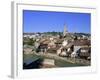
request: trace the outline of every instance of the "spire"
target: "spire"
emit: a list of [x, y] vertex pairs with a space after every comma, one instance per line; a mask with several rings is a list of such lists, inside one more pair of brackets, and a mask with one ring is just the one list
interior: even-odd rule
[[63, 36], [67, 36], [65, 35], [68, 33], [66, 24], [64, 24], [64, 27]]

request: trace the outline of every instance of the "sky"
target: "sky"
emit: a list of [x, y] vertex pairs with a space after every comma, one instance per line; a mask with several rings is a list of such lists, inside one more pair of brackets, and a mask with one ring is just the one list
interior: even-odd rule
[[41, 11], [27, 10], [23, 10], [23, 29], [24, 33], [39, 32], [50, 32], [54, 31], [58, 32], [62, 32], [64, 28], [64, 25], [66, 25], [68, 32], [72, 32], [83, 33], [90, 33], [91, 31], [91, 14], [89, 13], [83, 13], [67, 12], [57, 12], [45, 11]]

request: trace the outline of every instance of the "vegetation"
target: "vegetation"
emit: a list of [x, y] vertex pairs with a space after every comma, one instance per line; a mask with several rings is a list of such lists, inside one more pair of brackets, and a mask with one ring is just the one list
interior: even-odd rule
[[[55, 61], [55, 65], [58, 67], [70, 67], [81, 66], [85, 66], [81, 64], [76, 64], [68, 62], [67, 61], [54, 59]], [[45, 56], [41, 56], [33, 54], [27, 54], [29, 55], [24, 55], [24, 59], [31, 58], [33, 58], [33, 60], [37, 58], [43, 59], [42, 60], [46, 58], [51, 59]]]
[[25, 38], [27, 39], [24, 38], [23, 44], [32, 45], [34, 45], [35, 39], [31, 38]]
[[54, 35], [52, 36], [58, 35], [62, 35], [62, 32], [57, 32], [54, 31], [50, 32], [43, 32], [48, 35]]
[[75, 36], [82, 36], [82, 35], [86, 36], [90, 36], [90, 34], [88, 33], [74, 33]]
[[72, 63], [66, 61], [60, 60], [55, 60], [55, 65], [59, 67], [71, 67], [80, 66], [84, 66], [82, 64]]

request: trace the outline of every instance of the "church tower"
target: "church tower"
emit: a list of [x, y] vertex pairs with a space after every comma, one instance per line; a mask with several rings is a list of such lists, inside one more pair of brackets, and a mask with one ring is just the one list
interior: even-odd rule
[[64, 24], [64, 27], [63, 36], [66, 36], [67, 34], [68, 33], [66, 24]]

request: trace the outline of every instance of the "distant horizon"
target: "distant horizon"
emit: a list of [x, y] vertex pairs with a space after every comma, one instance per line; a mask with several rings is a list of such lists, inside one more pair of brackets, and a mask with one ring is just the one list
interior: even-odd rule
[[27, 10], [23, 10], [23, 33], [38, 33], [51, 32], [55, 31], [53, 32], [63, 32], [64, 26], [65, 23], [67, 28], [67, 29], [69, 33], [86, 33], [90, 34], [91, 32], [91, 14], [89, 13], [84, 13], [68, 12], [60, 12], [44, 11], [39, 11]]
[[[25, 33], [48, 33], [46, 32], [22, 32]], [[70, 33], [84, 33], [84, 32], [67, 32]], [[90, 33], [86, 33], [86, 31], [85, 34], [92, 34]], [[54, 32], [56, 31], [52, 31], [50, 32]], [[61, 33], [63, 33], [62, 31]]]

